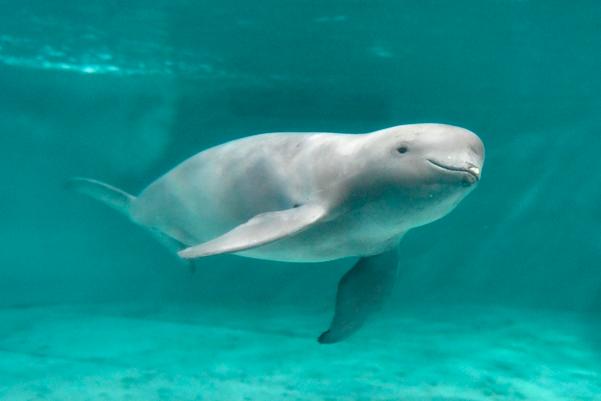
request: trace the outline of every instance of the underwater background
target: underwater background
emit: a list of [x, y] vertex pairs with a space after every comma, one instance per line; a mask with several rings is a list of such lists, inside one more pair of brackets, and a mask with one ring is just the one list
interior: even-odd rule
[[[601, 4], [597, 1], [309, 1], [115, 1], [1, 0], [0, 11], [0, 400], [601, 400], [601, 73]], [[462, 126], [476, 132], [486, 144], [486, 161], [480, 186], [444, 219], [408, 233], [401, 245], [401, 274], [392, 300], [374, 321], [346, 342], [330, 346], [319, 345], [315, 338], [329, 323], [338, 279], [355, 261], [350, 259], [323, 264], [286, 264], [223, 255], [197, 261], [194, 275], [145, 231], [105, 207], [63, 189], [71, 176], [93, 177], [135, 193], [180, 161], [208, 147], [255, 133], [282, 131], [366, 132], [413, 122], [439, 122]]]

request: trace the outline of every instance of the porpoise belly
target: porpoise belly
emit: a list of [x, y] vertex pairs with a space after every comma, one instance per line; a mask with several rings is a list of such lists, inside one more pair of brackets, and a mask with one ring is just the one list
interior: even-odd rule
[[[403, 237], [401, 233], [385, 231], [379, 226], [363, 222], [355, 216], [349, 216], [319, 223], [299, 233], [256, 248], [240, 252], [235, 254], [244, 257], [287, 262], [323, 262], [347, 257], [371, 255], [382, 252], [397, 243]], [[151, 229], [157, 230], [177, 240], [186, 246], [194, 246], [211, 240], [220, 236], [247, 220], [224, 218], [228, 214], [208, 213], [196, 213], [190, 209], [174, 207], [178, 200], [171, 198], [170, 207], [152, 208], [153, 214], [140, 215], [137, 222]]]
[[287, 262], [323, 262], [342, 258], [372, 255], [380, 253], [397, 244], [402, 239], [402, 234], [394, 234], [383, 232], [376, 232], [366, 227], [360, 228], [356, 222], [336, 221], [330, 221], [315, 226], [293, 236], [279, 240], [269, 244], [236, 254], [246, 257]]

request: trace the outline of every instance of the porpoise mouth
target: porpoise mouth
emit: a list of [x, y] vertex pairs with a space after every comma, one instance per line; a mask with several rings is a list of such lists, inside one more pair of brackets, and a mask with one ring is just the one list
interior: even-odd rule
[[474, 180], [476, 183], [480, 178], [480, 169], [473, 165], [469, 165], [469, 167], [465, 168], [445, 165], [436, 161], [429, 159], [426, 160], [438, 168], [440, 168], [449, 171], [456, 172], [460, 172], [469, 174]]

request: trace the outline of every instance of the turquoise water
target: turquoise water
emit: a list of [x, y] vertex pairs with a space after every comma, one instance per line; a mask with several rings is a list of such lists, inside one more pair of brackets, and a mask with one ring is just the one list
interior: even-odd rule
[[[601, 400], [601, 341], [599, 334], [601, 306], [601, 171], [599, 167], [601, 91], [601, 8], [597, 2], [517, 1], [342, 1], [239, 2], [234, 1], [116, 2], [0, 1], [0, 218], [0, 399], [15, 400], [189, 400]], [[480, 186], [446, 218], [409, 233], [401, 245], [401, 274], [391, 301], [371, 324], [348, 341], [328, 347], [314, 341], [329, 321], [338, 278], [354, 263], [351, 259], [323, 264], [286, 264], [224, 256], [200, 260], [193, 275], [146, 233], [107, 208], [63, 190], [64, 181], [73, 175], [98, 178], [135, 193], [173, 165], [207, 147], [252, 134], [275, 131], [365, 132], [413, 122], [441, 122], [463, 126], [479, 134], [488, 151]]]

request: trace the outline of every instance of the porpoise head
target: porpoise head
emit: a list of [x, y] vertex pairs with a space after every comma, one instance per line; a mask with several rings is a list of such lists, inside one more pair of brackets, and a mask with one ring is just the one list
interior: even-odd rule
[[390, 209], [390, 220], [396, 220], [407, 229], [429, 223], [446, 215], [468, 194], [474, 189], [480, 179], [484, 158], [484, 145], [476, 134], [464, 128], [441, 124], [415, 124], [392, 127], [366, 135], [364, 144], [361, 148], [368, 161], [365, 165], [365, 175], [358, 181], [371, 181], [370, 187], [379, 187], [378, 191], [363, 191], [379, 196], [382, 207]]

